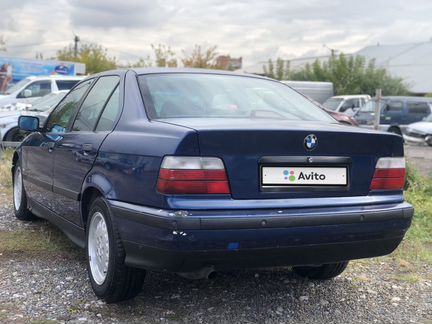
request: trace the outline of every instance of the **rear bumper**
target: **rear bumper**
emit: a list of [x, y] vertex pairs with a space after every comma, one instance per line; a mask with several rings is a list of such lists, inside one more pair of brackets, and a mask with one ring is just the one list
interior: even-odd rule
[[131, 266], [155, 270], [177, 272], [187, 272], [198, 271], [203, 268], [224, 269], [293, 265], [311, 265], [384, 255], [392, 252], [400, 243], [410, 225], [413, 214], [413, 207], [406, 203], [399, 203], [369, 206], [334, 207], [280, 210], [269, 209], [259, 210], [173, 211], [161, 210], [114, 201], [110, 201], [110, 206], [117, 223], [126, 251], [126, 263]]

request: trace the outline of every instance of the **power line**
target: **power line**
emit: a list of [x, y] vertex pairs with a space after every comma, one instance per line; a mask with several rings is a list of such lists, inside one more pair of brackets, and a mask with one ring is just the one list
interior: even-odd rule
[[6, 47], [7, 49], [12, 48], [31, 47], [36, 46], [41, 46], [46, 45], [59, 43], [63, 42], [67, 42], [67, 40], [60, 40], [56, 41], [53, 41], [41, 43], [23, 44], [8, 46], [10, 45], [6, 45]]

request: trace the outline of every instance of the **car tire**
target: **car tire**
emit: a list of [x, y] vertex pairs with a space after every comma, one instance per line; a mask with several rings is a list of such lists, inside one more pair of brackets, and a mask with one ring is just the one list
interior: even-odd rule
[[21, 142], [26, 136], [26, 134], [18, 128], [17, 127], [13, 127], [15, 128], [10, 129], [6, 135], [5, 137], [5, 141], [12, 142]]
[[395, 126], [393, 126], [389, 128], [388, 131], [388, 132], [396, 134], [402, 136], [402, 133], [399, 127]]
[[104, 198], [98, 197], [91, 204], [89, 211], [86, 233], [86, 242], [87, 268], [92, 287], [95, 295], [108, 303], [118, 302], [135, 297], [141, 290], [145, 279], [146, 271], [141, 269], [132, 268], [125, 265], [125, 251], [115, 223], [111, 216], [107, 203]]
[[325, 264], [317, 267], [307, 266], [293, 267], [293, 271], [298, 275], [302, 277], [306, 277], [310, 279], [319, 280], [326, 280], [331, 279], [341, 274], [346, 268], [349, 262], [345, 260], [345, 262], [334, 263], [330, 264]]
[[19, 161], [14, 168], [13, 173], [13, 201], [15, 217], [22, 221], [30, 221], [35, 219], [36, 217], [32, 214], [28, 208], [27, 201], [27, 197], [26, 192], [24, 188], [22, 173], [22, 169]]

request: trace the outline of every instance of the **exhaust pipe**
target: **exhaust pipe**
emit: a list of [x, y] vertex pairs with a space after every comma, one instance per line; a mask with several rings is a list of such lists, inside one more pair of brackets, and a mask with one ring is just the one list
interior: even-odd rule
[[212, 279], [214, 278], [216, 273], [213, 265], [208, 267], [205, 267], [197, 271], [191, 272], [178, 272], [177, 275], [184, 278], [192, 280], [207, 279]]

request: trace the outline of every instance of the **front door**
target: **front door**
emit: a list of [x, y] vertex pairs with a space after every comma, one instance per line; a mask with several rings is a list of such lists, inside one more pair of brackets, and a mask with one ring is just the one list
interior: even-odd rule
[[54, 151], [54, 175], [53, 188], [55, 200], [54, 211], [77, 225], [82, 226], [81, 221], [79, 205], [80, 194], [84, 179], [92, 167], [97, 155], [99, 148], [109, 132], [103, 131], [98, 131], [98, 125], [102, 119], [101, 116], [105, 108], [111, 105], [119, 106], [118, 85], [120, 80], [119, 76], [101, 76], [94, 84], [82, 102], [81, 106], [73, 124], [69, 130], [63, 134], [61, 139], [57, 142]]
[[40, 204], [49, 209], [54, 210], [53, 182], [54, 156], [53, 152], [56, 144], [61, 140], [67, 128], [72, 124], [78, 109], [81, 98], [89, 88], [91, 81], [86, 81], [67, 94], [50, 115], [48, 123], [42, 129], [42, 131], [31, 134], [22, 144], [23, 159], [24, 163], [23, 168], [24, 184], [26, 192], [30, 199]]
[[383, 124], [392, 125], [397, 125], [401, 124], [402, 120], [403, 112], [403, 102], [399, 101], [394, 101], [392, 100], [385, 103], [382, 108], [381, 122], [379, 123]]
[[50, 208], [52, 198], [53, 165], [53, 161], [52, 148], [54, 144], [53, 139], [43, 132], [35, 132], [26, 139], [21, 146], [23, 158], [23, 163], [22, 167], [24, 187], [25, 187], [27, 196], [33, 201], [43, 205], [48, 208]]

